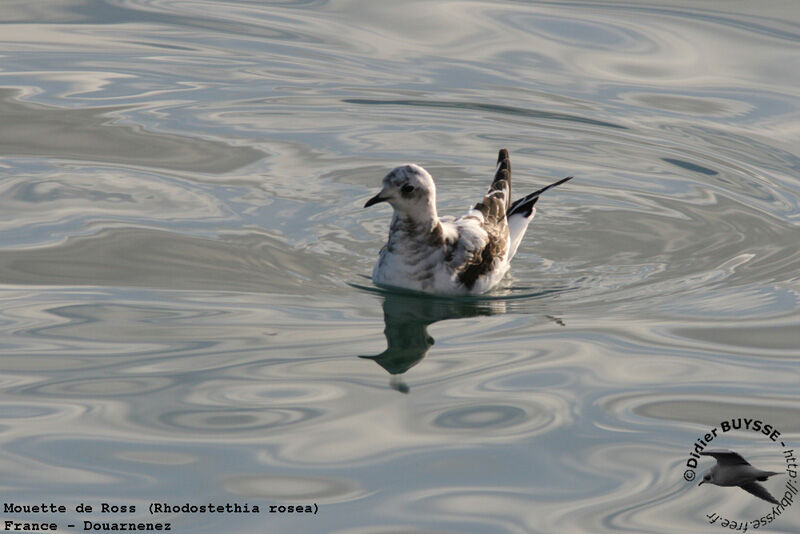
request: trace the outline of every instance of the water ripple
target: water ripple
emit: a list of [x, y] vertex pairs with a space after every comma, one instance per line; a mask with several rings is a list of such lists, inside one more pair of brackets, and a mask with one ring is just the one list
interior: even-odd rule
[[[0, 462], [8, 500], [76, 503], [111, 499], [143, 507], [151, 500], [190, 502], [245, 499], [262, 505], [317, 500], [324, 518], [270, 517], [270, 529], [283, 532], [697, 532], [711, 509], [762, 516], [767, 506], [742, 492], [686, 485], [680, 476], [687, 449], [699, 432], [727, 416], [770, 418], [790, 444], [798, 443], [796, 376], [800, 299], [798, 111], [800, 107], [798, 9], [787, 5], [642, 3], [282, 1], [68, 0], [56, 3], [2, 2], [0, 109]], [[510, 149], [517, 194], [570, 174], [576, 179], [544, 198], [506, 281], [490, 295], [469, 299], [437, 299], [377, 290], [365, 280], [387, 235], [388, 208], [360, 209], [393, 164], [414, 160], [433, 172], [441, 214], [459, 214], [485, 192], [499, 147]], [[253, 520], [181, 516], [174, 530], [247, 532], [264, 528]], [[744, 434], [719, 446], [749, 448], [759, 465], [769, 456]], [[777, 532], [797, 532], [800, 519], [787, 513], [771, 526]]]

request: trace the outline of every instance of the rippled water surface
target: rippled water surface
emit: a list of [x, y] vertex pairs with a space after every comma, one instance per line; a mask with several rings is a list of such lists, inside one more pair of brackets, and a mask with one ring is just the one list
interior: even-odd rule
[[[140, 0], [3, 1], [0, 5], [0, 484], [3, 502], [114, 503], [137, 506], [135, 514], [5, 514], [4, 519], [57, 520], [61, 531], [81, 531], [82, 521], [169, 520], [178, 532], [494, 533], [723, 532], [705, 514], [757, 519], [773, 506], [737, 489], [686, 483], [683, 466], [695, 440], [723, 419], [755, 416], [779, 428], [787, 445], [800, 446], [800, 5], [793, 2], [312, 2]], [[447, 300], [376, 291], [367, 278], [389, 227], [389, 207], [361, 208], [393, 165], [411, 160], [425, 166], [437, 180], [440, 212], [457, 215], [484, 193], [500, 147], [510, 150], [519, 195], [569, 174], [576, 179], [544, 196], [506, 282], [487, 299]], [[736, 449], [764, 469], [783, 470], [774, 445], [756, 433], [740, 431], [713, 445]], [[149, 502], [208, 503], [261, 505], [262, 514], [147, 514]], [[320, 507], [317, 516], [264, 514], [269, 504], [310, 504]], [[799, 504], [767, 527], [771, 533], [800, 531]], [[763, 484], [776, 495], [784, 482], [777, 477]]]

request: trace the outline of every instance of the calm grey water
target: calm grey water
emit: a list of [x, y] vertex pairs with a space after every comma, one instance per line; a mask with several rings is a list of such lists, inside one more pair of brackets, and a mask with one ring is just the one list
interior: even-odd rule
[[[779, 428], [788, 445], [800, 446], [800, 5], [793, 2], [443, 2], [135, 0], [2, 1], [0, 8], [0, 488], [3, 503], [53, 502], [70, 508], [66, 514], [5, 513], [3, 519], [58, 522], [60, 531], [82, 531], [84, 521], [170, 521], [177, 532], [496, 533], [722, 532], [705, 514], [756, 519], [772, 507], [736, 488], [698, 487], [682, 477], [693, 442], [722, 419], [757, 417]], [[576, 179], [544, 197], [508, 279], [488, 300], [437, 300], [376, 292], [367, 278], [389, 226], [388, 207], [360, 208], [393, 164], [422, 163], [438, 180], [440, 213], [458, 214], [483, 194], [500, 147], [509, 148], [520, 195], [571, 173]], [[761, 468], [782, 470], [776, 446], [754, 432], [739, 432], [714, 445], [739, 450]], [[150, 502], [205, 504], [258, 504], [262, 514], [147, 514]], [[134, 514], [75, 514], [80, 502], [135, 505]], [[310, 504], [320, 507], [316, 516], [265, 514], [269, 504]], [[769, 525], [768, 532], [800, 531], [800, 504]], [[786, 476], [764, 483], [777, 496]]]

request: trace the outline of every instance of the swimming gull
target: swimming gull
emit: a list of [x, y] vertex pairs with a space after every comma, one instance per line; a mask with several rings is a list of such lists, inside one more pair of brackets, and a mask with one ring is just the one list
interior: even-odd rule
[[493, 181], [486, 195], [461, 218], [439, 217], [436, 208], [436, 189], [431, 175], [418, 164], [406, 164], [395, 168], [383, 178], [381, 191], [365, 203], [365, 208], [381, 202], [388, 202], [394, 210], [387, 243], [381, 250], [373, 272], [373, 281], [380, 286], [388, 286], [437, 294], [454, 295], [479, 294], [488, 291], [504, 277], [526, 230], [536, 211], [534, 206], [542, 193], [571, 179], [571, 176], [549, 185], [511, 203], [511, 169], [508, 151], [501, 148]]

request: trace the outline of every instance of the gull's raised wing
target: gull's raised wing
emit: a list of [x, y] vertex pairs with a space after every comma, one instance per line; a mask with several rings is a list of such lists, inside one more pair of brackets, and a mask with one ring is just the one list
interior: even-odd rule
[[511, 203], [511, 168], [509, 155], [507, 149], [500, 149], [498, 156], [498, 161], [493, 181], [487, 193], [481, 201], [473, 207], [482, 213], [484, 217], [485, 224], [504, 226], [506, 213]]
[[714, 457], [721, 466], [750, 465], [743, 457], [734, 451], [723, 449], [715, 449], [713, 450], [705, 451], [698, 453], [701, 455], [710, 456]]

